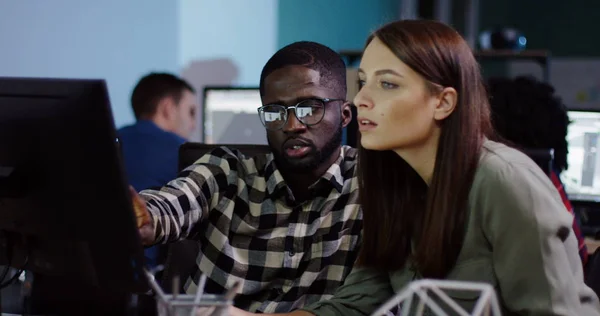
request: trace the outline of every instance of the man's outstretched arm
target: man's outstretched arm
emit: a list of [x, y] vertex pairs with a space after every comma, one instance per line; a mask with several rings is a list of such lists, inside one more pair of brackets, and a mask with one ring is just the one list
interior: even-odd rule
[[234, 162], [232, 167], [229, 162], [233, 161], [231, 151], [217, 150], [218, 156], [213, 153], [205, 155], [195, 164], [183, 171], [177, 179], [171, 181], [160, 189], [154, 190], [145, 190], [139, 193], [132, 192], [132, 196], [139, 230], [143, 245], [150, 245], [175, 241], [182, 239], [188, 236], [190, 232], [202, 219], [206, 218], [214, 200], [222, 197], [222, 192], [230, 185], [231, 173], [237, 173], [237, 167]]
[[141, 198], [135, 189], [130, 185], [129, 189], [132, 200], [135, 215], [136, 219], [136, 223], [140, 234], [142, 244], [145, 246], [150, 245], [154, 243], [154, 231], [151, 217], [146, 205], [145, 201]]

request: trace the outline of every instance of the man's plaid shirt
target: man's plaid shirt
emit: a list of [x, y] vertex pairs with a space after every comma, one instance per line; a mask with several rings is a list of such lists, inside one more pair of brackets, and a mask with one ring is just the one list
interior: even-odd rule
[[[362, 214], [358, 202], [357, 179], [355, 173], [356, 149], [344, 146], [338, 159], [317, 182], [309, 187], [313, 198], [299, 204], [295, 202], [292, 194], [275, 165], [272, 154], [248, 158], [236, 150], [223, 147], [214, 150], [183, 171], [178, 178], [159, 190], [147, 190], [140, 193], [147, 205], [153, 219], [157, 243], [187, 238], [199, 241], [200, 253], [197, 259], [197, 269], [208, 277], [205, 290], [209, 293], [221, 293], [236, 282], [242, 282], [241, 290], [235, 301], [236, 306], [249, 311], [266, 313], [285, 312], [331, 297], [349, 273], [357, 256], [362, 226]], [[200, 273], [196, 271], [185, 284], [187, 293], [195, 292]]]

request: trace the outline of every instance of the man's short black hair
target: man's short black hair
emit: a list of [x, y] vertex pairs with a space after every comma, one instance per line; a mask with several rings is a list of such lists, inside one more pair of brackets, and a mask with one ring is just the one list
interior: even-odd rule
[[158, 104], [164, 97], [172, 97], [175, 103], [179, 103], [185, 90], [195, 93], [194, 89], [190, 84], [174, 75], [167, 73], [151, 73], [141, 78], [134, 88], [131, 97], [131, 103], [136, 119], [149, 118], [155, 114]]
[[488, 90], [490, 97], [490, 103], [492, 111], [492, 119], [495, 130], [501, 137], [513, 143], [519, 147], [533, 149], [554, 149], [554, 168], [559, 172], [568, 167], [567, 161], [568, 145], [566, 137], [569, 120], [566, 107], [560, 98], [554, 95], [555, 89], [550, 85], [529, 76], [522, 76], [514, 79], [502, 78], [489, 78], [488, 83]]
[[276, 70], [292, 65], [305, 67], [319, 72], [321, 78], [321, 82], [324, 86], [333, 90], [337, 95], [332, 97], [345, 99], [347, 90], [346, 75], [346, 66], [340, 55], [326, 46], [315, 42], [305, 41], [300, 41], [288, 45], [282, 48], [271, 57], [263, 68], [260, 79], [260, 92], [261, 96], [265, 94], [265, 88], [264, 83], [267, 76]]

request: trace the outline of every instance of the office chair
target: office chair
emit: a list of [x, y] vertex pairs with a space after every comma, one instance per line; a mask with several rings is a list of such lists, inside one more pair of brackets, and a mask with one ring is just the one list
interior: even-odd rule
[[[172, 281], [174, 276], [180, 276], [181, 286], [186, 282], [186, 278], [191, 274], [195, 267], [197, 257], [200, 251], [200, 247], [197, 241], [189, 240], [184, 240], [166, 245], [165, 249], [166, 255], [164, 269], [160, 278], [161, 285], [169, 294], [172, 290]], [[211, 144], [197, 143], [189, 142], [180, 146], [179, 153], [179, 161], [178, 163], [180, 172], [193, 164], [204, 155], [217, 148], [224, 146], [229, 148], [236, 149], [243, 153], [247, 157], [253, 157], [259, 155], [267, 154], [271, 152], [269, 146], [265, 145], [249, 145]], [[181, 287], [180, 291], [184, 290]]]

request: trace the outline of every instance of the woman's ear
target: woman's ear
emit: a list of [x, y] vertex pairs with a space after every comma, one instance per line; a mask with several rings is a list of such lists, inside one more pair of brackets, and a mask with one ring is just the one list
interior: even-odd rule
[[458, 99], [457, 91], [451, 87], [445, 87], [441, 92], [438, 97], [438, 103], [434, 111], [434, 119], [440, 121], [445, 119], [453, 112], [456, 107]]

